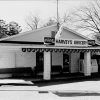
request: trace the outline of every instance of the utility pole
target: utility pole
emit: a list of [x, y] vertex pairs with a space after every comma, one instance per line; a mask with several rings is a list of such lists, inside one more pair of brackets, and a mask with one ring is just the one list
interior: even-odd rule
[[59, 16], [58, 5], [58, 0], [57, 1], [57, 27], [59, 30]]

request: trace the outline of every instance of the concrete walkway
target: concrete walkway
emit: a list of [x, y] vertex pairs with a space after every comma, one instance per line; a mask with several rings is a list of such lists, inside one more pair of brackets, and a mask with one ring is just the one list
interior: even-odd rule
[[[69, 83], [71, 82], [57, 82], [45, 83], [41, 85], [40, 83], [38, 84], [33, 84], [33, 86], [20, 86], [6, 85], [2, 85], [0, 88], [0, 100], [34, 100], [32, 99], [37, 100], [100, 100], [100, 79], [97, 79], [93, 80], [89, 80], [91, 81], [87, 80], [82, 81], [78, 82], [80, 81]], [[21, 80], [16, 80], [17, 84], [18, 83], [22, 82], [20, 83], [32, 84], [32, 83], [27, 81]], [[12, 83], [16, 81], [14, 80], [15, 81], [12, 80], [0, 80], [0, 83], [4, 82], [7, 83]]]

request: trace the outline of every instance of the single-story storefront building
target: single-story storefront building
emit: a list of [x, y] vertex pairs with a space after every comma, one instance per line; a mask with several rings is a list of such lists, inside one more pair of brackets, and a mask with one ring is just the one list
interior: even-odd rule
[[[45, 80], [50, 80], [51, 78], [51, 73], [55, 66], [56, 69], [54, 70], [59, 70], [60, 73], [83, 73], [85, 77], [86, 76], [90, 76], [92, 72], [93, 73], [99, 73], [100, 69], [98, 66], [99, 64], [99, 59], [98, 62], [94, 56], [93, 60], [92, 57], [95, 55], [99, 55], [100, 49], [100, 48], [99, 44], [95, 43], [95, 41], [88, 38], [64, 26], [62, 26], [58, 31], [57, 25], [53, 25], [51, 26], [50, 26], [39, 29], [18, 34], [18, 35], [8, 37], [0, 40], [0, 70], [4, 69], [15, 68], [23, 68], [30, 67], [33, 69], [33, 73], [34, 73], [34, 69], [35, 67], [37, 73], [40, 72], [42, 72], [44, 81]], [[7, 74], [2, 73], [3, 74], [0, 74], [1, 79], [2, 77], [6, 77], [9, 75]]]

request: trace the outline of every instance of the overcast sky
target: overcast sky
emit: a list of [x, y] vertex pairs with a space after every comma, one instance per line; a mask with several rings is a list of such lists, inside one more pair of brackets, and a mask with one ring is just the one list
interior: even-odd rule
[[[2, 1], [2, 0], [0, 2], [0, 19], [4, 19], [7, 23], [11, 21], [15, 21], [19, 23], [22, 27], [23, 31], [26, 31], [26, 27], [25, 20], [26, 16], [28, 16], [31, 12], [34, 15], [36, 15], [40, 17], [41, 19], [41, 23], [45, 22], [48, 18], [56, 16], [56, 0], [17, 0], [19, 1], [15, 0], [15, 1], [13, 0], [9, 1], [11, 0], [5, 1], [7, 0]], [[75, 9], [75, 8], [79, 8], [79, 7], [87, 4], [89, 0], [59, 0], [59, 15], [62, 17], [65, 12], [68, 13]]]

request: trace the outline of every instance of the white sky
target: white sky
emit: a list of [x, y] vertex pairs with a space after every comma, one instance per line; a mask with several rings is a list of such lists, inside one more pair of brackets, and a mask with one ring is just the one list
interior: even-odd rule
[[[48, 18], [53, 17], [55, 16], [56, 18], [56, 0], [19, 0], [21, 1], [17, 0], [19, 1], [15, 0], [9, 1], [3, 0], [5, 1], [0, 1], [0, 19], [4, 19], [7, 23], [11, 21], [15, 21], [19, 23], [19, 25], [21, 25], [24, 32], [26, 30], [26, 26], [25, 21], [26, 16], [28, 16], [31, 12], [34, 15], [36, 15], [40, 17], [42, 21], [42, 23], [48, 19]], [[59, 15], [62, 16], [64, 16], [62, 15], [66, 12], [67, 13], [71, 11], [76, 8], [78, 8], [83, 5], [86, 5], [89, 0], [59, 0]]]

